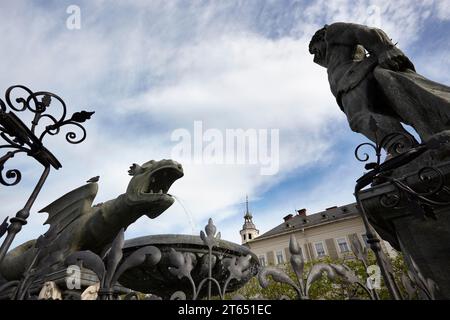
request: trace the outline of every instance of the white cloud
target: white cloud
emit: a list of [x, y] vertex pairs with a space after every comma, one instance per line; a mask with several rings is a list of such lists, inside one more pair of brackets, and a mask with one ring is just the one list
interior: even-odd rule
[[332, 1], [321, 0], [316, 1], [305, 9], [303, 16], [307, 22], [313, 25], [322, 25], [324, 20], [328, 24], [339, 21], [359, 23], [381, 28], [392, 38], [394, 42], [398, 42], [400, 47], [404, 49], [416, 42], [426, 21], [434, 8], [434, 4], [437, 2], [439, 18], [445, 16], [448, 5], [446, 0], [440, 1], [420, 1], [400, 0], [396, 1], [384, 0], [362, 0], [352, 1], [340, 0]]
[[[335, 164], [335, 169], [330, 172], [328, 170], [315, 179], [317, 184], [311, 188], [286, 188], [281, 195], [273, 196], [270, 203], [265, 208], [257, 210], [252, 210], [252, 205], [250, 205], [250, 210], [253, 215], [253, 220], [261, 235], [283, 222], [283, 217], [290, 213], [295, 215], [295, 210], [303, 208], [307, 208], [307, 214], [311, 214], [322, 211], [331, 206], [337, 205], [338, 206], [354, 202], [354, 198], [352, 193], [355, 182], [355, 178], [363, 174], [363, 165], [358, 163], [350, 156], [345, 158], [339, 163]], [[240, 242], [240, 237], [237, 231], [242, 228], [244, 211], [244, 207], [241, 206], [234, 218], [239, 220], [237, 222], [226, 224], [218, 220], [216, 224], [224, 237], [238, 243]]]
[[438, 18], [442, 20], [449, 20], [450, 18], [450, 5], [449, 1], [445, 0], [436, 0], [436, 9]]

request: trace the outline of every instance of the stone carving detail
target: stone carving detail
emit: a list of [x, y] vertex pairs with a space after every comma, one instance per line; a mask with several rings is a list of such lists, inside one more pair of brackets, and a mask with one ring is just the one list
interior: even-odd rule
[[62, 300], [62, 294], [55, 282], [51, 281], [46, 281], [48, 282], [45, 282], [38, 296], [38, 300]]
[[81, 300], [97, 300], [99, 288], [100, 288], [100, 284], [99, 282], [94, 285], [92, 285], [86, 288], [81, 295]]

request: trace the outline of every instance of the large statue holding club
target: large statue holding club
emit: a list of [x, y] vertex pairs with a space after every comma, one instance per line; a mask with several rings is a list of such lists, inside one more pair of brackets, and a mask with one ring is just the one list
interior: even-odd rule
[[[329, 84], [340, 108], [346, 114], [351, 130], [362, 134], [372, 141], [377, 153], [377, 162], [366, 165], [367, 172], [356, 182], [355, 193], [360, 211], [365, 223], [371, 249], [375, 252], [385, 280], [388, 280], [391, 295], [397, 299], [400, 295], [394, 285], [379, 249], [378, 241], [371, 230], [373, 226], [383, 239], [388, 241], [398, 250], [402, 251], [409, 270], [421, 284], [422, 298], [450, 298], [450, 279], [448, 275], [450, 232], [450, 189], [448, 183], [450, 176], [450, 87], [432, 81], [416, 73], [414, 65], [382, 30], [351, 23], [335, 23], [318, 30], [313, 36], [309, 46], [310, 53], [314, 55], [314, 62], [327, 68]], [[420, 137], [420, 143], [405, 129], [402, 124], [410, 125]], [[380, 147], [388, 153], [388, 159], [380, 164]], [[359, 147], [368, 143], [364, 143], [357, 147], [355, 154], [359, 160], [366, 161], [356, 155]]]
[[[415, 141], [403, 127], [401, 123], [412, 126], [417, 132], [423, 142], [427, 141], [433, 136], [450, 128], [450, 87], [431, 81], [416, 73], [413, 64], [382, 30], [352, 23], [333, 23], [317, 31], [310, 42], [309, 49], [310, 53], [314, 55], [314, 62], [326, 68], [331, 90], [341, 109], [346, 114], [350, 126], [353, 131], [360, 133], [376, 143], [389, 134], [395, 132], [402, 133]], [[385, 142], [384, 149], [394, 157], [398, 152], [394, 147], [406, 137], [398, 136]], [[377, 137], [370, 123], [371, 119], [375, 119], [377, 126]]]

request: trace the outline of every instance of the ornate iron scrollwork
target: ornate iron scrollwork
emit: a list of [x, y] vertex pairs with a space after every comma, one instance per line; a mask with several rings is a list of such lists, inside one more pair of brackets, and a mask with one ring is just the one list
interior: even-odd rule
[[[0, 144], [0, 149], [8, 150], [0, 159], [0, 185], [11, 186], [18, 184], [23, 176], [18, 168], [10, 169], [3, 174], [6, 162], [19, 153], [24, 153], [33, 158], [45, 167], [42, 174], [23, 208], [18, 211], [15, 217], [10, 220], [10, 225], [4, 223], [0, 229], [0, 237], [7, 231], [7, 235], [0, 248], [0, 262], [2, 261], [16, 235], [27, 222], [30, 210], [49, 174], [51, 167], [58, 169], [62, 167], [60, 161], [43, 145], [43, 140], [46, 135], [55, 135], [59, 133], [61, 128], [67, 125], [74, 125], [82, 130], [81, 138], [72, 130], [66, 134], [66, 140], [70, 143], [81, 143], [86, 137], [86, 131], [81, 124], [90, 118], [95, 113], [85, 111], [77, 112], [67, 119], [67, 107], [62, 99], [55, 94], [43, 91], [35, 92], [22, 85], [15, 85], [7, 89], [5, 95], [5, 102], [0, 98], [0, 136], [6, 144]], [[30, 111], [32, 118], [30, 128], [13, 112], [23, 112]], [[58, 101], [60, 108], [56, 107], [52, 101]]]
[[[44, 91], [34, 92], [22, 85], [16, 85], [6, 89], [5, 98], [6, 103], [0, 99], [0, 136], [7, 144], [0, 145], [0, 149], [4, 149], [9, 150], [0, 159], [0, 183], [6, 186], [12, 186], [18, 184], [21, 180], [21, 172], [17, 169], [12, 169], [8, 170], [3, 174], [5, 163], [19, 153], [25, 153], [34, 158], [44, 166], [51, 166], [56, 169], [61, 168], [61, 164], [58, 160], [48, 149], [44, 147], [43, 140], [48, 135], [57, 135], [63, 126], [72, 125], [78, 127], [81, 131], [81, 135], [73, 131], [68, 132], [65, 136], [67, 142], [74, 144], [84, 141], [86, 137], [86, 129], [80, 124], [91, 118], [90, 117], [95, 113], [86, 111], [76, 112], [67, 118], [67, 108], [65, 102], [56, 94]], [[30, 128], [13, 112], [23, 112], [26, 111], [31, 112], [32, 118]]]

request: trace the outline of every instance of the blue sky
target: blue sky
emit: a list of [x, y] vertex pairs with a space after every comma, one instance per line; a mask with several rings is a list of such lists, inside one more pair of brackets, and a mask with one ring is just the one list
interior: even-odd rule
[[[84, 144], [72, 146], [57, 138], [48, 140], [47, 146], [58, 156], [64, 167], [52, 173], [34, 207], [28, 224], [17, 238], [16, 244], [45, 232], [45, 215], [36, 212], [63, 193], [82, 185], [90, 177], [100, 175], [100, 189], [96, 202], [104, 201], [123, 193], [129, 179], [127, 172], [130, 163], [170, 157], [174, 144], [170, 139], [171, 132], [178, 128], [192, 129], [194, 120], [202, 120], [206, 128], [280, 129], [280, 170], [276, 176], [261, 176], [258, 167], [237, 165], [185, 165], [186, 176], [175, 183], [170, 192], [181, 198], [191, 214], [189, 219], [177, 202], [157, 220], [142, 218], [127, 230], [127, 238], [156, 233], [198, 233], [212, 216], [225, 239], [240, 242], [238, 231], [242, 227], [245, 195], [249, 194], [251, 210], [257, 227], [263, 232], [279, 224], [283, 216], [303, 207], [311, 213], [333, 206], [352, 202], [354, 182], [363, 172], [363, 165], [353, 158], [353, 148], [365, 139], [351, 132], [329, 89], [325, 70], [313, 63], [308, 51], [308, 43], [313, 33], [325, 24], [342, 21], [367, 24], [383, 28], [415, 64], [418, 72], [436, 81], [450, 84], [449, 1], [266, 1], [260, 0], [230, 1], [13, 1], [0, 3], [1, 65], [0, 88], [3, 92], [12, 84], [24, 84], [34, 90], [48, 90], [63, 97], [71, 111], [96, 110], [96, 115], [87, 123], [88, 137]], [[24, 158], [12, 163], [21, 169], [24, 177], [20, 185], [8, 188], [0, 187], [0, 218], [13, 214], [21, 207], [35, 182], [40, 168]], [[81, 8], [81, 30], [66, 29], [67, 6], [75, 4]]]

